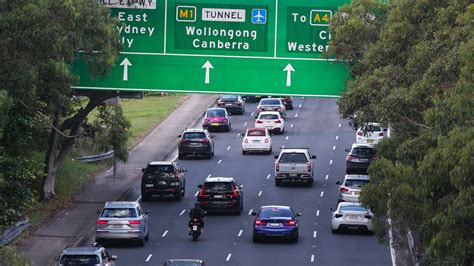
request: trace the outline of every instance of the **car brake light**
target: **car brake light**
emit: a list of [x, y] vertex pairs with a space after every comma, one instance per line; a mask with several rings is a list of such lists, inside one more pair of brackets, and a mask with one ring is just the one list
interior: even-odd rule
[[267, 139], [266, 138], [264, 142], [266, 143], [269, 143], [269, 140]]
[[237, 105], [240, 106], [243, 104], [240, 102], [236, 102]]
[[130, 224], [133, 225], [141, 224], [141, 221], [139, 220], [131, 220], [127, 222]]
[[365, 218], [370, 219], [373, 217], [370, 215], [364, 215]]
[[381, 132], [377, 135], [380, 136], [384, 136], [384, 134], [385, 133]]
[[348, 188], [344, 187], [340, 187], [340, 192], [347, 192], [350, 190]]
[[312, 167], [311, 163], [307, 163], [307, 171], [310, 172], [312, 168]]
[[205, 118], [207, 119], [204, 119], [204, 122], [203, 120], [204, 124], [205, 124], [209, 123], [209, 119]]
[[296, 221], [295, 220], [292, 220], [284, 222], [284, 225], [287, 226], [295, 226], [296, 225]]
[[204, 143], [208, 143], [210, 141], [207, 139], [203, 139], [202, 142]]
[[358, 131], [357, 134], [359, 136], [363, 136], [363, 132], [362, 131]]
[[246, 137], [244, 140], [244, 143], [248, 143], [248, 139]]
[[281, 120], [276, 120], [275, 123], [279, 123], [277, 124], [281, 123]]
[[335, 214], [335, 218], [339, 218], [343, 216], [343, 214]]
[[238, 194], [236, 190], [233, 190], [231, 194], [227, 194], [227, 196], [236, 197], [238, 197]]
[[265, 225], [268, 223], [266, 221], [258, 220], [256, 220], [255, 223], [255, 225]]
[[179, 181], [179, 174], [175, 174], [175, 181]]
[[349, 155], [346, 157], [346, 161], [351, 161], [355, 158], [353, 156]]
[[260, 120], [256, 120], [256, 123], [259, 124], [263, 123], [264, 122]]
[[97, 224], [102, 225], [108, 224], [108, 220], [99, 220], [98, 219]]
[[279, 111], [283, 109], [279, 107], [275, 109], [277, 110], [275, 111]]
[[199, 191], [198, 196], [199, 197], [206, 197], [210, 195], [206, 194], [205, 194], [203, 189]]
[[275, 165], [276, 171], [279, 171], [279, 163], [276, 163]]

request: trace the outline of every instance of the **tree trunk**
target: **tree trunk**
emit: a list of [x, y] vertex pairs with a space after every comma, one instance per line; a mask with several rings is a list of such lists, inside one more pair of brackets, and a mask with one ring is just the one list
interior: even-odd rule
[[[106, 100], [113, 97], [116, 93], [105, 92], [98, 92], [89, 96], [89, 101], [86, 107], [80, 110], [73, 116], [65, 120], [62, 124], [60, 123], [62, 116], [62, 106], [54, 113], [53, 122], [53, 127], [51, 130], [49, 144], [45, 159], [45, 172], [43, 180], [43, 188], [42, 199], [46, 201], [55, 197], [55, 183], [57, 171], [62, 165], [67, 155], [71, 149], [80, 130], [81, 125], [89, 113], [96, 107], [101, 104]], [[61, 135], [66, 133], [68, 137], [64, 141], [60, 143]], [[69, 131], [68, 135], [65, 131]]]

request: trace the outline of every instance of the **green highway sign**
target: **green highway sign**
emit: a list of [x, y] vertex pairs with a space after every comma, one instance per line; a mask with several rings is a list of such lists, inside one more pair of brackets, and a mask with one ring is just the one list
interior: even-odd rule
[[116, 65], [107, 77], [99, 79], [93, 79], [88, 75], [86, 67], [80, 60], [74, 65], [74, 70], [80, 77], [80, 84], [75, 89], [131, 91], [153, 91], [254, 94], [275, 95], [279, 94], [324, 97], [338, 97], [349, 77], [347, 64], [330, 59], [325, 59], [323, 54], [328, 48], [330, 37], [328, 26], [338, 7], [349, 2], [350, 0], [191, 0], [98, 0], [98, 2], [111, 8], [112, 15], [117, 17], [122, 23], [118, 27], [124, 48]]

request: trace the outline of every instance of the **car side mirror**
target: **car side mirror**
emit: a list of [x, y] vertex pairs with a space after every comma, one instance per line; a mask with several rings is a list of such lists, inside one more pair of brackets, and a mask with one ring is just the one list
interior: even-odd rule
[[112, 255], [110, 259], [113, 260], [117, 260], [118, 258], [118, 256], [116, 255]]
[[145, 172], [146, 168], [142, 168], [141, 171], [144, 172]]
[[259, 116], [254, 116], [255, 119], [259, 118], [257, 117]]
[[332, 211], [334, 211], [334, 208], [332, 207], [329, 209]]
[[302, 216], [302, 214], [298, 212], [297, 214], [296, 212], [296, 216], [299, 216], [297, 217]]
[[182, 136], [183, 135], [178, 135], [178, 138], [181, 138]]
[[341, 185], [341, 181], [337, 181], [336, 183], [337, 185]]
[[277, 159], [278, 159], [278, 155], [275, 155], [274, 158]]
[[202, 189], [203, 185], [202, 187], [202, 184], [199, 184], [197, 187], [201, 189]]
[[151, 211], [147, 210], [145, 212], [146, 215], [150, 215], [151, 213]]
[[250, 214], [253, 216], [256, 216], [257, 214], [258, 213], [254, 211]]
[[345, 152], [350, 152], [350, 149], [345, 149]]
[[313, 155], [312, 154], [311, 159], [316, 159], [318, 157], [315, 155]]

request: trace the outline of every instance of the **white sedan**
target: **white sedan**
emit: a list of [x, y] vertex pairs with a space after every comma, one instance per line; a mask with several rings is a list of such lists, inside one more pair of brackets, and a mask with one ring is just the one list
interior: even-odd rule
[[283, 134], [285, 129], [285, 121], [282, 117], [280, 113], [276, 111], [263, 111], [258, 114], [255, 124], [255, 128], [265, 128], [272, 132]]
[[366, 124], [365, 124], [357, 129], [356, 138], [356, 143], [359, 144], [368, 144], [372, 145], [377, 144], [383, 139], [385, 135], [385, 131], [379, 123], [370, 122]]
[[244, 138], [242, 142], [242, 154], [245, 155], [252, 151], [259, 152], [264, 152], [268, 154], [272, 154], [272, 144], [271, 137], [269, 131], [265, 128], [248, 128], [245, 134]]
[[363, 206], [358, 202], [340, 202], [336, 210], [331, 209], [332, 211], [332, 233], [336, 233], [343, 230], [362, 230], [369, 233], [373, 233], [373, 225], [372, 220], [373, 214], [370, 210]]

